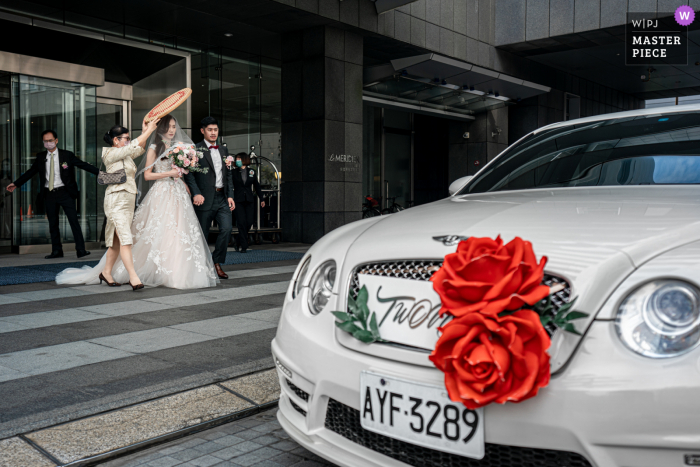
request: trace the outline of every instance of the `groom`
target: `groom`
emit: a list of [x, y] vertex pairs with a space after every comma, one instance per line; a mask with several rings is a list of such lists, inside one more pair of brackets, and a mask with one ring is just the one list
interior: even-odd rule
[[227, 169], [225, 161], [229, 154], [226, 147], [217, 145], [219, 129], [217, 120], [210, 116], [204, 118], [201, 122], [201, 131], [204, 136], [204, 140], [196, 145], [197, 149], [202, 152], [204, 157], [199, 160], [201, 168], [209, 168], [206, 174], [199, 172], [189, 172], [184, 178], [192, 193], [195, 212], [201, 225], [205, 241], [207, 241], [210, 227], [215, 218], [220, 229], [212, 256], [218, 278], [228, 279], [228, 275], [221, 269], [221, 264], [225, 262], [227, 250], [232, 228], [232, 212], [235, 208], [231, 170]]

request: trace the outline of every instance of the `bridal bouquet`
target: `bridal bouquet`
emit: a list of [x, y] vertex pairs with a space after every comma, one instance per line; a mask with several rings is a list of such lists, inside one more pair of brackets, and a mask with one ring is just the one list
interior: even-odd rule
[[199, 160], [202, 156], [201, 152], [196, 150], [193, 144], [178, 142], [170, 146], [168, 153], [171, 158], [173, 168], [177, 168], [181, 174], [187, 174], [191, 171], [194, 172], [198, 172], [206, 174], [208, 172], [208, 168], [202, 168], [199, 164]]

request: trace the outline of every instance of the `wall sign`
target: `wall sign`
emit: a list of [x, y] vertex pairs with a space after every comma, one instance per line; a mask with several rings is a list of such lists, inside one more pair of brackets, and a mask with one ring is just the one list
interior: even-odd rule
[[328, 161], [333, 163], [342, 164], [340, 167], [340, 171], [349, 172], [360, 172], [360, 161], [359, 157], [347, 154], [331, 154], [328, 159]]

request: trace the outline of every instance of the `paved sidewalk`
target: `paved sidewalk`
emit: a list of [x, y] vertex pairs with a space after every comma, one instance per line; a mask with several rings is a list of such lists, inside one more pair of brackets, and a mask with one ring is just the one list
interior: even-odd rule
[[[216, 383], [221, 383], [250, 373], [273, 368], [269, 345], [274, 336], [285, 292], [298, 260], [223, 266], [231, 278], [216, 287], [199, 290], [178, 290], [156, 287], [134, 292], [128, 287], [86, 286], [58, 286], [53, 282], [0, 286], [0, 440], [77, 419]], [[16, 259], [26, 260], [19, 255], [2, 255], [0, 264], [9, 266]], [[305, 250], [308, 246], [280, 244], [282, 250]], [[34, 257], [35, 264], [48, 260]]]
[[193, 435], [128, 456], [101, 464], [104, 467], [171, 467], [175, 466], [190, 467], [280, 467], [284, 466], [305, 467], [321, 467], [334, 465], [310, 452], [293, 441], [281, 428], [276, 418], [276, 408], [254, 416]]

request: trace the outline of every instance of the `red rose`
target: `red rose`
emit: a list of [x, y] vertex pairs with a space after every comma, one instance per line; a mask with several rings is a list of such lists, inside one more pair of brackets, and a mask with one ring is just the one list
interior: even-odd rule
[[431, 278], [434, 289], [440, 297], [442, 302], [441, 315], [448, 312], [457, 318], [476, 311], [484, 314], [495, 315], [505, 310], [517, 310], [526, 304], [532, 305], [549, 295], [549, 287], [542, 285], [543, 273], [547, 258], [543, 256], [538, 265], [531, 243], [516, 237], [505, 246], [500, 236], [495, 239], [472, 237], [459, 243], [456, 253], [446, 255], [443, 265]]
[[462, 402], [469, 410], [482, 407], [492, 402], [503, 403], [507, 401], [519, 402], [535, 396], [540, 388], [546, 386], [550, 379], [549, 355], [546, 351], [550, 345], [550, 338], [542, 325], [538, 314], [531, 310], [520, 310], [508, 316], [502, 317], [471, 313], [451, 321], [441, 329], [442, 333], [429, 359], [445, 374], [445, 384], [451, 401]]

